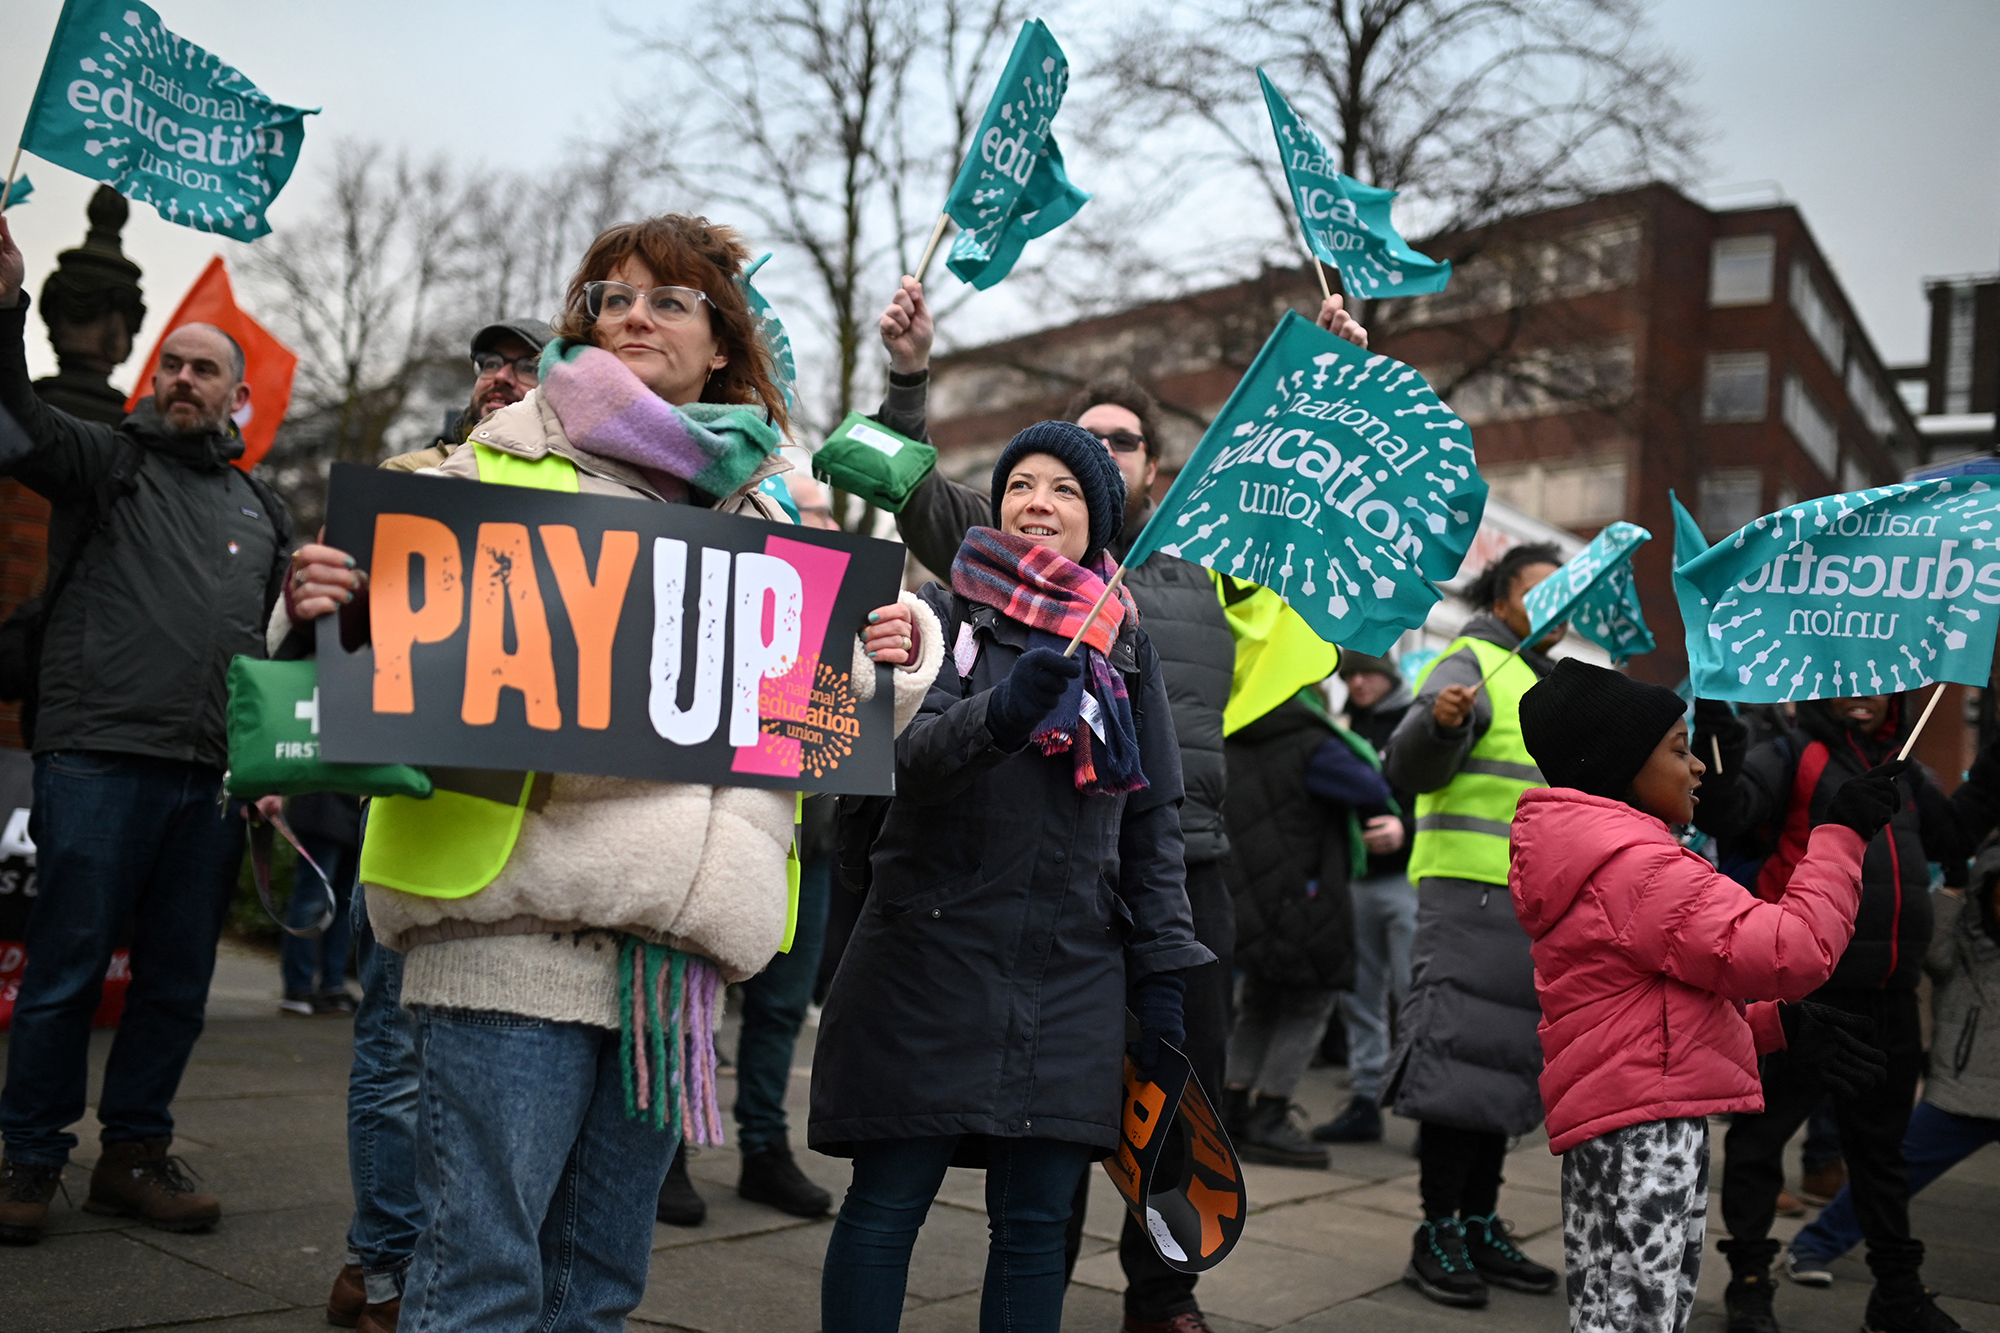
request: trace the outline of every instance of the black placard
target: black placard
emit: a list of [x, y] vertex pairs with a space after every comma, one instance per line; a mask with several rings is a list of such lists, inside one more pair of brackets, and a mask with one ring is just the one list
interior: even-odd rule
[[686, 505], [445, 480], [337, 464], [331, 477], [325, 539], [370, 572], [365, 615], [326, 616], [317, 630], [323, 756], [331, 761], [604, 775], [655, 780], [871, 794], [893, 792], [893, 707], [888, 668], [878, 668], [871, 700], [857, 701], [850, 677], [854, 637], [870, 611], [895, 600], [904, 563], [901, 545], [834, 531], [775, 524]]

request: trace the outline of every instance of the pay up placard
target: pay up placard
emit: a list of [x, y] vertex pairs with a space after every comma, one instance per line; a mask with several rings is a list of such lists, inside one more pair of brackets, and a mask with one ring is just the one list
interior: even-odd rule
[[872, 697], [863, 702], [852, 677], [853, 641], [869, 611], [896, 599], [903, 566], [902, 546], [839, 532], [776, 524], [679, 504], [452, 481], [336, 464], [331, 480], [325, 541], [351, 554], [369, 575], [367, 596], [318, 626], [321, 750], [328, 761], [538, 771], [799, 790], [884, 794], [894, 791], [892, 693], [888, 668], [876, 668]]
[[[1102, 1166], [1162, 1261], [1179, 1272], [1198, 1273], [1215, 1267], [1234, 1249], [1247, 1218], [1247, 1190], [1242, 1168], [1216, 1113], [1183, 1053], [1163, 1042], [1158, 1064], [1151, 1076], [1143, 1075], [1128, 1057], [1123, 1066], [1124, 1105], [1119, 1146]], [[1127, 1014], [1127, 1035], [1136, 1035], [1136, 1020]]]

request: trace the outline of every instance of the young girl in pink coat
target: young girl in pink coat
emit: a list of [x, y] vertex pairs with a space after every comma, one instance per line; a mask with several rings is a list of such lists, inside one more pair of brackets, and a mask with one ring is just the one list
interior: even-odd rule
[[1673, 692], [1570, 659], [1523, 696], [1521, 718], [1525, 743], [1550, 786], [1522, 796], [1513, 824], [1510, 887], [1517, 914], [1532, 942], [1545, 1062], [1540, 1081], [1552, 1151], [1563, 1156], [1564, 1243], [1570, 1325], [1574, 1333], [1681, 1333], [1692, 1311], [1707, 1216], [1708, 1115], [1763, 1109], [1757, 1056], [1781, 1047], [1819, 1063], [1830, 1082], [1867, 1083], [1884, 1065], [1850, 1016], [1797, 1002], [1825, 982], [1852, 934], [1863, 848], [1897, 807], [1891, 763], [1843, 786], [1777, 903], [1763, 902], [1679, 844], [1672, 826], [1691, 822], [1704, 764], [1690, 752], [1682, 702]]

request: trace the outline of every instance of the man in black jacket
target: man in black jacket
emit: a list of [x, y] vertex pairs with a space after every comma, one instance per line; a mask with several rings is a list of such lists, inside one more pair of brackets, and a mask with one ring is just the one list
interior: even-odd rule
[[38, 894], [26, 933], [27, 966], [14, 1011], [0, 1112], [0, 1242], [34, 1243], [76, 1137], [65, 1129], [85, 1113], [89, 1030], [118, 927], [132, 916], [131, 983], [97, 1106], [103, 1140], [85, 1208], [177, 1231], [206, 1230], [219, 1216], [220, 1202], [195, 1191], [171, 1147], [171, 1102], [200, 1030], [220, 932], [242, 855], [243, 819], [223, 801], [225, 673], [232, 654], [264, 657], [264, 625], [282, 586], [290, 523], [276, 497], [230, 464], [244, 448], [230, 417], [249, 402], [241, 350], [220, 330], [193, 323], [164, 340], [152, 393], [115, 430], [45, 407], [31, 390], [25, 356], [24, 259], [0, 220], [0, 406], [22, 429], [0, 453], [0, 476], [14, 477], [51, 501], [50, 583], [76, 562], [47, 617], [33, 730]]

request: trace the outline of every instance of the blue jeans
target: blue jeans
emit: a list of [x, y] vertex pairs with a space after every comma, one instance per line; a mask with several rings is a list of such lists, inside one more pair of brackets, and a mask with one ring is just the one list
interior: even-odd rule
[[362, 1267], [371, 1302], [395, 1299], [423, 1228], [424, 1212], [416, 1184], [418, 1070], [413, 1017], [399, 1004], [403, 957], [374, 938], [366, 912], [365, 895], [356, 893], [352, 913], [363, 992], [354, 1020], [354, 1051], [348, 1094], [348, 1147], [355, 1210], [347, 1238], [349, 1261]]
[[38, 893], [26, 930], [27, 963], [13, 1014], [0, 1119], [8, 1158], [20, 1163], [62, 1164], [78, 1140], [64, 1128], [82, 1117], [87, 1103], [89, 1033], [115, 940], [129, 913], [132, 920], [131, 973], [124, 1012], [107, 1061], [98, 1114], [105, 1143], [172, 1137], [170, 1106], [203, 1023], [218, 941], [241, 862], [245, 826], [237, 802], [222, 803], [221, 772], [205, 766], [104, 752], [64, 751], [36, 755], [29, 834], [36, 847]]
[[796, 930], [791, 951], [776, 955], [766, 969], [742, 985], [742, 1024], [737, 1053], [737, 1092], [734, 1107], [740, 1149], [747, 1154], [787, 1135], [787, 1121], [784, 1106], [795, 1045], [817, 978], [827, 919], [833, 868], [832, 858], [817, 858], [802, 865]]
[[1385, 1067], [1390, 1053], [1390, 1015], [1392, 1006], [1400, 1008], [1408, 993], [1411, 971], [1411, 951], [1416, 928], [1417, 896], [1405, 875], [1398, 873], [1357, 880], [1350, 884], [1354, 920], [1356, 969], [1354, 989], [1341, 995], [1348, 1043], [1348, 1065], [1354, 1094], [1378, 1102]]
[[625, 1116], [618, 1031], [509, 1014], [424, 1007], [415, 1010], [420, 1071], [417, 1182], [428, 1222], [418, 1240], [398, 1324], [405, 1333], [453, 1333], [457, 1330], [532, 1330], [536, 1333], [623, 1333], [626, 1318], [645, 1293], [658, 1192], [678, 1143], [650, 1125]]
[[[822, 1276], [822, 1327], [825, 1333], [893, 1333], [900, 1325], [912, 1248], [960, 1139], [946, 1136], [866, 1142], [855, 1149], [853, 1178], [830, 1236]], [[1053, 1140], [988, 1138], [987, 1143], [986, 1196], [991, 1237], [980, 1310], [980, 1333], [1059, 1333], [1065, 1289], [1064, 1241], [1075, 1189], [1096, 1152], [1087, 1146]]]
[[[1968, 1117], [1943, 1110], [1927, 1102], [1920, 1102], [1912, 1113], [1902, 1149], [1908, 1167], [1909, 1195], [1914, 1196], [1948, 1170], [1989, 1143], [2000, 1142], [2000, 1119]], [[1792, 1251], [1827, 1263], [1845, 1255], [1864, 1239], [1849, 1187], [1844, 1187], [1812, 1224], [1802, 1230], [1791, 1243]]]
[[[306, 938], [285, 934], [279, 947], [283, 990], [289, 999], [344, 990], [350, 939], [351, 909], [360, 849], [324, 839], [301, 835], [300, 843], [328, 877], [336, 897], [333, 917], [319, 937]], [[285, 924], [294, 928], [307, 928], [317, 921], [325, 906], [326, 888], [303, 859], [295, 866]]]

